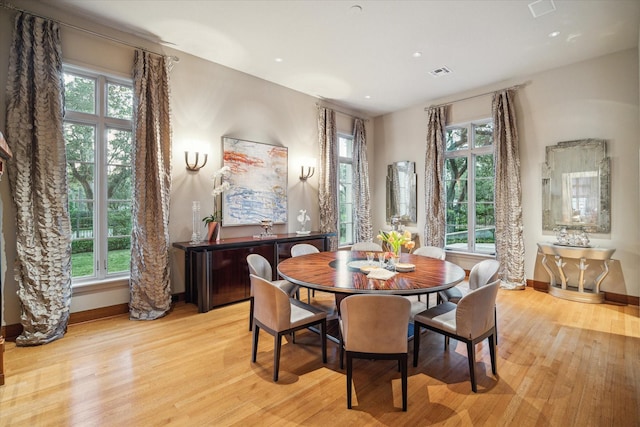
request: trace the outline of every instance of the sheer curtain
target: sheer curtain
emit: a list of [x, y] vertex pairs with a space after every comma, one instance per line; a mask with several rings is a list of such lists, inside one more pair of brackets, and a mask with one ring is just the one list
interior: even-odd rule
[[513, 97], [514, 89], [509, 89], [496, 92], [493, 97], [492, 107], [494, 126], [495, 187], [496, 254], [500, 265], [503, 288], [514, 289], [523, 289], [525, 285], [523, 229], [521, 199], [520, 169], [517, 126]]
[[372, 241], [372, 233], [369, 178], [368, 165], [366, 153], [366, 137], [364, 123], [364, 119], [356, 118], [354, 122], [353, 170], [353, 189], [355, 200], [355, 222], [357, 225], [355, 236], [356, 242]]
[[426, 223], [424, 232], [425, 236], [423, 245], [430, 246], [444, 247], [445, 239], [445, 212], [446, 202], [444, 196], [443, 172], [444, 168], [444, 153], [445, 147], [444, 140], [446, 121], [446, 106], [428, 108], [428, 121], [425, 166], [425, 213]]
[[7, 92], [6, 138], [15, 157], [8, 173], [16, 214], [16, 251], [15, 277], [18, 283], [18, 295], [22, 306], [21, 321], [24, 332], [15, 340], [18, 346], [39, 345], [61, 338], [64, 334], [68, 323], [71, 298], [71, 231], [68, 205], [65, 143], [63, 133], [63, 96], [62, 57], [58, 23], [19, 12], [16, 17], [9, 61]]
[[169, 251], [170, 247], [168, 223], [169, 219], [169, 199], [171, 183], [170, 169], [171, 151], [171, 130], [169, 104], [168, 68], [165, 58], [136, 49], [134, 64], [134, 102], [135, 142], [132, 150], [133, 164], [133, 188], [130, 298], [129, 307], [131, 319], [144, 320], [152, 320], [163, 316], [170, 310], [171, 298], [169, 276]]
[[[319, 177], [319, 199], [320, 221], [320, 232], [326, 232], [337, 233], [338, 229], [338, 207], [337, 190], [338, 160], [337, 137], [335, 118], [335, 111], [322, 107], [318, 107], [318, 136], [321, 155]], [[329, 238], [329, 250], [334, 251], [338, 249], [338, 240], [336, 236]]]

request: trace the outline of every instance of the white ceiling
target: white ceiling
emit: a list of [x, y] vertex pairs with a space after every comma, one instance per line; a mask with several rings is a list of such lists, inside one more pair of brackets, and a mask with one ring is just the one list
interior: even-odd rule
[[[534, 0], [470, 1], [455, 0], [441, 1], [317, 1], [242, 1], [42, 0], [59, 9], [92, 16], [98, 22], [157, 41], [182, 51], [369, 115], [375, 116], [480, 87], [637, 46], [640, 21], [640, 0], [573, 1], [567, 0], [540, 0], [534, 5], [541, 9], [555, 5], [555, 11], [534, 18], [528, 5]], [[451, 74], [432, 77], [428, 72], [441, 67], [450, 68]], [[548, 37], [554, 30], [561, 33], [555, 38]], [[411, 56], [418, 51], [423, 55], [418, 58]]]

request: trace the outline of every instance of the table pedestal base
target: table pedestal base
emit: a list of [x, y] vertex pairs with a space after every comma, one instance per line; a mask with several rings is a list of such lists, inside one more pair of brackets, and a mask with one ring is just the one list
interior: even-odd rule
[[568, 287], [568, 289], [562, 289], [556, 286], [549, 285], [548, 293], [556, 297], [573, 301], [581, 302], [586, 303], [604, 303], [604, 294], [600, 293], [578, 292], [577, 288]]

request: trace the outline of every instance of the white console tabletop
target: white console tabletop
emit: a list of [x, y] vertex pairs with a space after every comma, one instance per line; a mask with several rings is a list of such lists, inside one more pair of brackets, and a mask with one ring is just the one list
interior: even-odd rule
[[[570, 300], [589, 303], [602, 303], [604, 300], [604, 294], [600, 292], [600, 285], [609, 272], [608, 263], [615, 250], [606, 248], [570, 246], [558, 245], [551, 243], [538, 243], [539, 250], [543, 254], [542, 265], [550, 277], [550, 284], [549, 293], [554, 296]], [[595, 286], [592, 290], [584, 288], [584, 272], [589, 266], [586, 260], [596, 260], [603, 261], [604, 270], [595, 280]], [[563, 258], [579, 259], [579, 276], [577, 286], [571, 286], [567, 283], [567, 279], [563, 269], [565, 263]], [[561, 282], [560, 286], [556, 282], [555, 275], [547, 263], [547, 256], [554, 256], [555, 263]]]

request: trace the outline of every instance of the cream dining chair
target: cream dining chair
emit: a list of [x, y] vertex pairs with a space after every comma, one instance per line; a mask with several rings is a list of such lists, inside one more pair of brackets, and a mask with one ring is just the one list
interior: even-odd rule
[[[316, 246], [310, 244], [304, 243], [300, 243], [292, 246], [290, 251], [292, 257], [296, 257], [320, 252]], [[311, 303], [311, 295], [315, 296], [315, 291], [308, 289], [307, 290], [308, 303]]]
[[[475, 345], [488, 338], [492, 372], [496, 376], [496, 359], [495, 355], [496, 339], [496, 329], [495, 304], [500, 282], [497, 280], [492, 283], [474, 290], [463, 296], [457, 304], [450, 302], [445, 302], [418, 314], [414, 318], [414, 345], [413, 366], [417, 367], [420, 347], [420, 333], [422, 328], [443, 334], [447, 338], [452, 338], [466, 343], [470, 377], [473, 392], [477, 392], [475, 373]], [[448, 348], [448, 340], [445, 339], [445, 349]]]
[[398, 361], [402, 384], [402, 410], [407, 411], [407, 361], [408, 343], [407, 336], [411, 303], [403, 296], [364, 294], [349, 296], [342, 300], [340, 306], [340, 367], [343, 368], [343, 353], [346, 353], [347, 363], [347, 408], [352, 409], [352, 371], [354, 358], [367, 359], [394, 359]]
[[[416, 248], [413, 252], [414, 255], [427, 257], [441, 260], [445, 260], [446, 256], [446, 253], [444, 249], [436, 246], [421, 246], [423, 247]], [[429, 294], [426, 297], [426, 307], [429, 308]], [[417, 295], [417, 301], [421, 301], [421, 295]], [[412, 309], [412, 313], [416, 310]], [[422, 310], [419, 307], [418, 310]], [[414, 301], [413, 299], [410, 300]]]
[[383, 251], [383, 249], [381, 245], [377, 243], [373, 242], [356, 242], [358, 243], [354, 243], [351, 247], [351, 251], [370, 251], [375, 252], [375, 251], [379, 252]]
[[[293, 284], [286, 280], [280, 280], [272, 281], [273, 275], [273, 270], [268, 260], [261, 255], [257, 254], [249, 254], [246, 258], [249, 269], [249, 274], [255, 275], [271, 282], [276, 286], [282, 289], [287, 295], [292, 296], [297, 295], [299, 289], [298, 285]], [[254, 294], [252, 285], [250, 288], [250, 303], [249, 330], [251, 331], [253, 327], [254, 299], [253, 294]]]
[[250, 278], [254, 294], [255, 307], [254, 308], [252, 356], [252, 363], [256, 362], [260, 328], [274, 336], [274, 363], [273, 380], [278, 382], [282, 336], [315, 325], [319, 325], [321, 339], [323, 364], [327, 362], [326, 345], [326, 312], [292, 298], [282, 289], [267, 280], [252, 274]]

